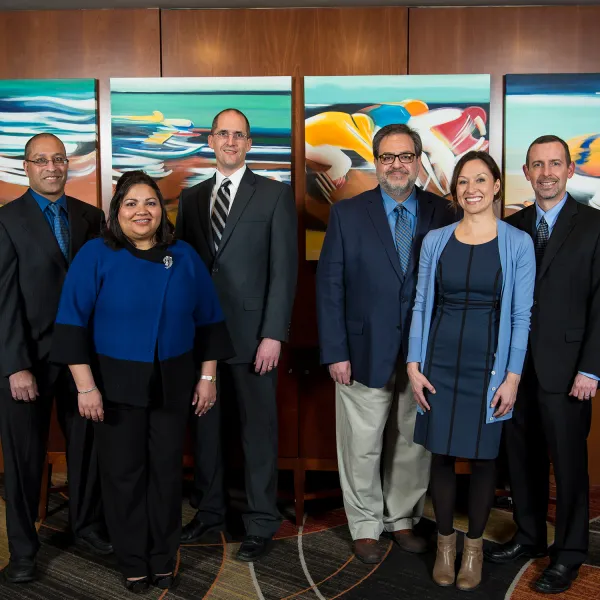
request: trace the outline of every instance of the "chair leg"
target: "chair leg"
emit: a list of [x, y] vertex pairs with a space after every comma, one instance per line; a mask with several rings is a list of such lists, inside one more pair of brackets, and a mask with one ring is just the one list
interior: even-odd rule
[[295, 504], [296, 526], [298, 527], [302, 526], [304, 515], [305, 481], [306, 477], [306, 473], [304, 465], [301, 461], [298, 461], [295, 466], [294, 471], [294, 488]]
[[47, 517], [49, 493], [51, 482], [51, 467], [48, 461], [47, 453], [46, 456], [42, 476], [39, 505], [38, 510], [38, 517], [41, 522]]

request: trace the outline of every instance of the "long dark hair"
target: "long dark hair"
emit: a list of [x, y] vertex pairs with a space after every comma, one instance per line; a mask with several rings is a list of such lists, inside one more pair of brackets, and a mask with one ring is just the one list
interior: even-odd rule
[[155, 180], [141, 170], [134, 170], [123, 174], [118, 181], [110, 205], [107, 225], [102, 234], [106, 244], [113, 249], [123, 248], [129, 241], [123, 232], [118, 219], [119, 210], [130, 189], [134, 186], [140, 184], [147, 185], [153, 189], [160, 204], [162, 216], [161, 221], [155, 235], [157, 247], [166, 247], [174, 242], [174, 227], [168, 218], [163, 196]]
[[461, 157], [455, 166], [452, 177], [450, 186], [451, 196], [450, 201], [456, 209], [459, 206], [456, 192], [458, 179], [465, 164], [474, 160], [480, 160], [485, 163], [492, 175], [493, 182], [500, 181], [500, 187], [493, 200], [496, 202], [500, 201], [502, 197], [502, 181], [500, 169], [494, 159], [487, 152], [481, 151], [470, 151]]

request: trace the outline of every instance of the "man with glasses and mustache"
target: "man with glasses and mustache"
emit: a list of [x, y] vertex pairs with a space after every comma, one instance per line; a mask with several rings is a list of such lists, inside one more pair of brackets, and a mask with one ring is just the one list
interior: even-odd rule
[[[446, 200], [416, 187], [415, 183], [419, 172], [422, 143], [419, 134], [404, 124], [390, 124], [379, 130], [373, 138], [373, 153], [379, 187], [333, 205], [317, 272], [317, 302], [321, 356], [336, 384], [336, 407], [338, 463], [345, 507], [356, 556], [365, 563], [378, 563], [383, 555], [377, 542], [384, 529], [402, 549], [414, 553], [426, 552], [426, 541], [412, 531], [421, 516], [429, 480], [430, 453], [412, 441], [417, 409], [407, 376], [406, 358], [412, 309], [414, 301], [421, 244], [426, 233], [455, 221], [459, 217]], [[379, 469], [383, 459], [383, 480]]]
[[91, 426], [78, 412], [78, 391], [67, 368], [51, 364], [48, 359], [61, 290], [69, 264], [83, 244], [100, 233], [105, 217], [100, 209], [65, 195], [64, 190], [67, 179], [68, 161], [63, 143], [53, 134], [38, 134], [29, 140], [25, 147], [24, 169], [31, 186], [24, 195], [0, 209], [0, 366], [0, 426], [5, 474], [6, 522], [10, 554], [10, 561], [4, 572], [5, 579], [12, 583], [26, 583], [36, 578], [36, 555], [40, 545], [35, 527], [53, 402], [55, 397], [59, 422], [67, 440], [67, 456], [71, 531], [88, 549], [99, 554], [111, 554], [112, 546], [104, 537], [100, 501], [99, 480]]
[[277, 369], [282, 343], [287, 339], [295, 291], [297, 272], [297, 217], [292, 187], [253, 173], [245, 164], [246, 155], [252, 145], [248, 118], [237, 109], [225, 109], [214, 118], [208, 141], [215, 154], [217, 170], [215, 176], [181, 193], [176, 228], [177, 237], [188, 242], [196, 249], [211, 272], [237, 356], [218, 365], [219, 398], [213, 409], [200, 418], [191, 413], [194, 442], [195, 477], [191, 504], [198, 509], [194, 519], [183, 528], [181, 543], [192, 543], [224, 530], [225, 508], [220, 432], [221, 418], [221, 398], [237, 401], [241, 420], [241, 432], [245, 461], [245, 479], [248, 510], [243, 516], [246, 536], [237, 553], [238, 560], [254, 561], [265, 553], [281, 522], [276, 504], [277, 486], [278, 430], [276, 397]]

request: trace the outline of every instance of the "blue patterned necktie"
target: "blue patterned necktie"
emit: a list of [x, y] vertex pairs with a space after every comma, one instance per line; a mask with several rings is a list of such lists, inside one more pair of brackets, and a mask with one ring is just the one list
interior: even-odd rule
[[536, 262], [538, 269], [541, 264], [543, 257], [549, 238], [549, 227], [543, 216], [539, 223], [535, 239], [535, 248]]
[[50, 203], [47, 208], [52, 216], [52, 229], [61, 251], [66, 260], [68, 260], [69, 248], [69, 231], [65, 222], [60, 213], [62, 208], [56, 203]]
[[395, 243], [403, 274], [406, 274], [411, 255], [413, 233], [407, 210], [403, 205], [399, 205], [393, 210], [396, 214], [395, 235]]

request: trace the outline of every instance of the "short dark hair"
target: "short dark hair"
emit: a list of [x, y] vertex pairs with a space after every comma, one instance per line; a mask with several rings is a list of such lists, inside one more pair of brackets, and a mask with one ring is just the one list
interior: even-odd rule
[[527, 151], [526, 158], [526, 166], [529, 166], [529, 162], [530, 152], [533, 146], [542, 144], [559, 142], [562, 145], [565, 152], [566, 162], [567, 160], [567, 165], [570, 165], [572, 161], [571, 157], [570, 150], [567, 143], [561, 138], [555, 135], [550, 134], [548, 135], [544, 135], [537, 138], [531, 143]]
[[161, 208], [161, 222], [156, 232], [156, 245], [160, 247], [166, 247], [174, 242], [174, 227], [168, 218], [163, 196], [154, 179], [141, 170], [135, 170], [124, 173], [118, 181], [110, 204], [107, 225], [102, 234], [106, 244], [113, 249], [123, 248], [127, 243], [131, 243], [122, 231], [118, 218], [120, 208], [127, 194], [132, 187], [139, 184], [148, 185], [155, 192]]
[[494, 202], [500, 201], [502, 194], [502, 183], [501, 172], [496, 162], [489, 153], [482, 151], [469, 151], [461, 157], [455, 166], [452, 177], [450, 186], [451, 196], [450, 200], [456, 208], [458, 205], [458, 201], [456, 192], [458, 179], [465, 165], [469, 162], [476, 160], [480, 160], [484, 162], [490, 171], [494, 181], [500, 181], [500, 188], [494, 198]]
[[218, 120], [221, 115], [228, 112], [233, 112], [237, 114], [243, 118], [246, 124], [246, 129], [247, 129], [246, 133], [249, 138], [251, 137], [250, 124], [248, 119], [245, 114], [241, 111], [235, 108], [226, 108], [218, 113], [214, 118], [212, 122], [211, 129], [211, 134], [214, 134], [218, 124]]
[[413, 142], [415, 150], [415, 154], [418, 159], [422, 153], [422, 141], [417, 131], [404, 124], [389, 124], [380, 129], [373, 138], [373, 155], [376, 160], [379, 156], [379, 148], [382, 140], [386, 137], [392, 135], [402, 134], [410, 136]]
[[53, 138], [60, 142], [64, 148], [64, 143], [55, 135], [51, 133], [39, 133], [30, 138], [26, 143], [24, 151], [24, 158], [27, 160], [31, 154], [31, 148], [35, 142], [39, 139], [46, 138]]

